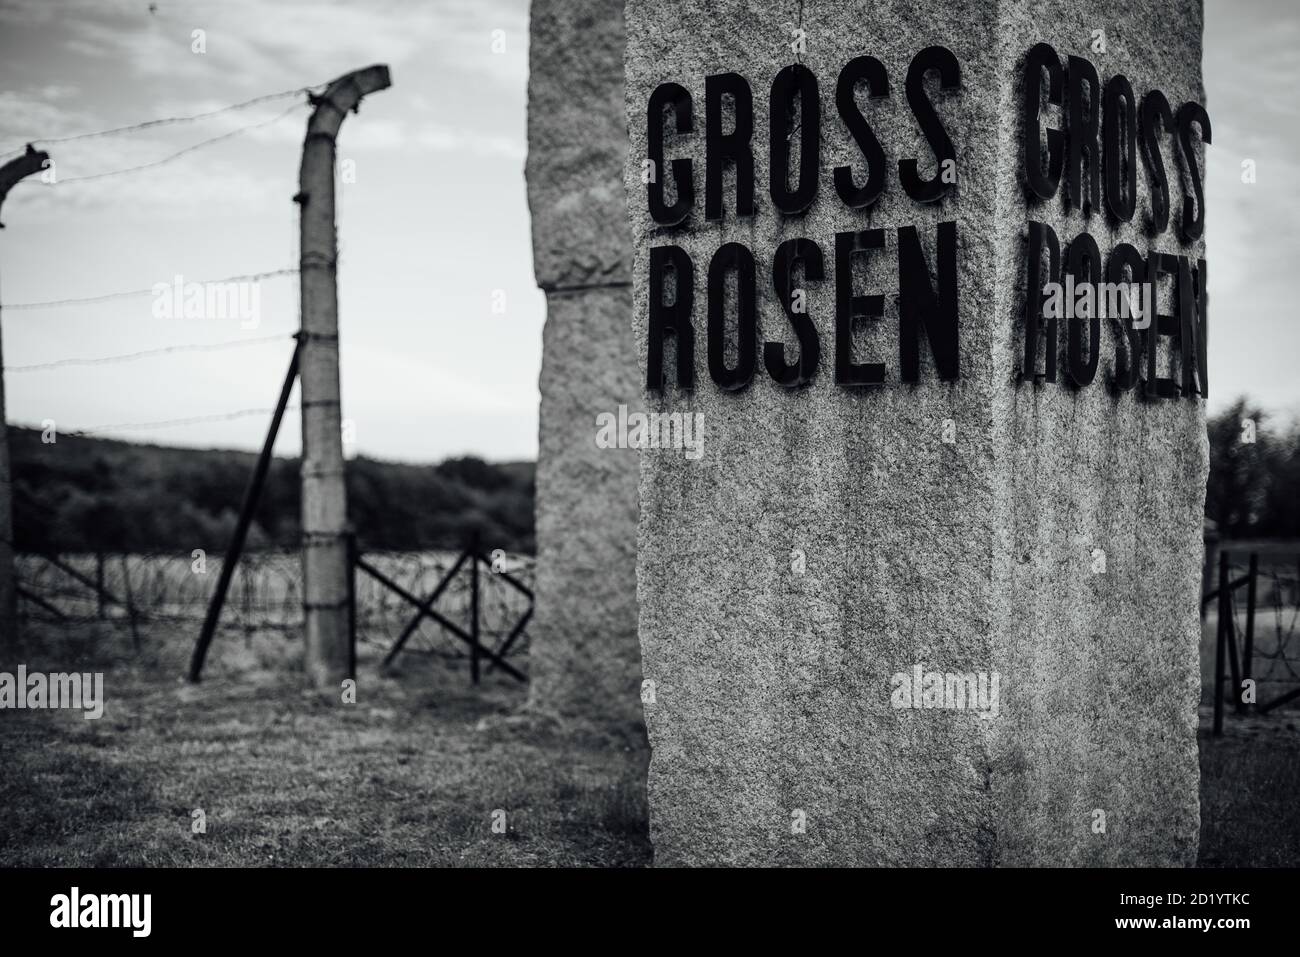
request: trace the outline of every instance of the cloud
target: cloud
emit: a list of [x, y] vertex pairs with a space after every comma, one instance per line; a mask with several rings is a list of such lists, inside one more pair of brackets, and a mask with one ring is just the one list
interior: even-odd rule
[[23, 92], [0, 91], [0, 150], [7, 151], [21, 148], [27, 142], [38, 138], [65, 134], [85, 130], [91, 121], [84, 111], [52, 102], [64, 98], [43, 96], [40, 91], [28, 90]]
[[[512, 84], [526, 75], [527, 5], [523, 0], [441, 0], [436, 4], [391, 0], [372, 0], [366, 3], [312, 0], [287, 0], [272, 5], [254, 0], [231, 0], [220, 5], [185, 6], [160, 2], [157, 16], [137, 13], [135, 8], [107, 7], [102, 3], [72, 0], [68, 16], [59, 23], [64, 50], [77, 55], [126, 63], [139, 77], [168, 79], [231, 76], [248, 87], [268, 76], [304, 75], [311, 84], [373, 62], [403, 63], [418, 57], [436, 57], [449, 73], [457, 72]], [[42, 9], [47, 3], [24, 0], [5, 13], [25, 25], [51, 25]], [[191, 52], [193, 30], [205, 30], [206, 53]], [[491, 50], [494, 30], [502, 31], [506, 48], [500, 55]]]
[[[34, 216], [59, 218], [71, 211], [126, 209], [133, 215], [183, 219], [215, 213], [224, 217], [255, 212], [292, 190], [296, 157], [305, 126], [306, 106], [285, 117], [282, 102], [257, 111], [226, 114], [198, 124], [186, 124], [123, 137], [111, 136], [50, 145], [56, 181], [51, 185], [30, 177], [15, 188]], [[252, 124], [264, 124], [168, 160], [182, 151]], [[266, 146], [283, 150], [283, 163], [267, 164]], [[105, 178], [79, 179], [104, 173], [116, 173]], [[268, 170], [278, 166], [283, 175], [268, 175]], [[250, 143], [260, 147], [249, 157]], [[8, 129], [8, 122], [0, 122], [0, 129]]]
[[350, 151], [381, 150], [420, 150], [432, 152], [445, 152], [522, 160], [526, 155], [527, 148], [521, 132], [518, 137], [484, 132], [464, 127], [429, 121], [403, 122], [385, 119], [372, 120], [344, 128], [339, 141]]

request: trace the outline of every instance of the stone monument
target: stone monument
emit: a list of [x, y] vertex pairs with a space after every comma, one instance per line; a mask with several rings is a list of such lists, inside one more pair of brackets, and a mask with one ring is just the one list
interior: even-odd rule
[[535, 620], [531, 628], [530, 709], [552, 714], [585, 716], [604, 726], [630, 726], [632, 735], [642, 738], [640, 655], [636, 632], [635, 563], [637, 504], [637, 457], [635, 451], [600, 448], [596, 443], [596, 417], [635, 400], [639, 393], [631, 325], [631, 248], [621, 175], [628, 145], [622, 98], [624, 40], [622, 4], [616, 0], [535, 0], [531, 7], [527, 183], [532, 220], [536, 279], [546, 295], [536, 502], [537, 571]]
[[[637, 581], [649, 737], [651, 832], [658, 864], [811, 865], [1194, 865], [1199, 830], [1197, 728], [1201, 524], [1207, 467], [1204, 152], [1212, 137], [1201, 82], [1201, 4], [1192, 0], [1000, 0], [990, 3], [629, 0], [626, 7], [627, 199], [633, 240], [632, 307], [641, 407], [663, 425], [659, 443], [641, 454]], [[698, 455], [677, 439], [694, 422]]]

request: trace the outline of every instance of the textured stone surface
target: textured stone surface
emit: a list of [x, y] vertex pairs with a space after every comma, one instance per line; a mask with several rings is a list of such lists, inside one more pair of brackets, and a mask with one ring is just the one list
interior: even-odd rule
[[[634, 325], [644, 386], [649, 248], [673, 242], [691, 253], [695, 269], [696, 390], [644, 394], [648, 407], [703, 412], [707, 447], [699, 462], [669, 450], [644, 453], [641, 466], [638, 583], [643, 671], [657, 691], [645, 713], [653, 752], [649, 781], [652, 835], [659, 864], [1194, 864], [1198, 822], [1195, 732], [1201, 519], [1207, 456], [1202, 404], [1111, 396], [1102, 381], [1076, 392], [1061, 384], [1019, 385], [1026, 220], [1051, 221], [1064, 245], [1086, 226], [1083, 215], [1027, 203], [1020, 173], [1019, 76], [1021, 57], [1038, 40], [1091, 59], [1103, 78], [1123, 70], [1139, 95], [1158, 86], [1174, 106], [1201, 95], [1199, 3], [933, 2], [628, 2], [627, 112], [632, 141], [625, 174], [634, 244]], [[812, 238], [827, 257], [827, 280], [805, 285], [823, 353], [815, 382], [791, 393], [759, 371], [743, 393], [724, 393], [709, 380], [705, 349], [705, 275], [714, 250], [731, 239], [748, 245], [757, 260], [759, 336], [794, 343], [771, 286], [772, 253], [785, 238]], [[916, 225], [933, 274], [936, 223], [957, 221], [961, 381], [941, 383], [924, 343], [920, 384], [899, 384], [896, 226]], [[808, 46], [801, 59], [819, 79], [823, 119], [818, 198], [804, 216], [781, 217], [768, 196], [767, 96], [773, 76], [796, 59], [788, 44], [801, 13]], [[704, 221], [704, 76], [732, 70], [753, 88], [756, 217], [735, 219], [733, 174], [726, 174], [724, 221]], [[911, 201], [899, 185], [896, 160], [915, 155], [927, 177], [935, 163], [903, 96], [910, 60], [931, 43], [951, 48], [962, 66], [962, 91], [943, 95], [927, 84], [957, 149], [961, 182], [953, 196], [927, 207]], [[669, 155], [694, 159], [696, 205], [684, 226], [665, 230], [650, 221], [641, 177], [647, 100], [658, 83], [673, 80], [693, 93], [697, 133], [674, 139]], [[869, 392], [834, 385], [833, 233], [845, 229], [885, 228], [887, 246], [855, 274], [857, 291], [885, 295], [885, 316], [857, 334], [858, 360], [885, 361], [889, 383]], [[866, 52], [886, 65], [892, 94], [868, 111], [890, 168], [884, 196], [868, 213], [846, 210], [833, 189], [831, 169], [862, 162], [833, 106], [840, 67]], [[891, 708], [891, 676], [919, 664], [930, 670], [1000, 674], [1000, 716]], [[1105, 254], [1120, 239], [1151, 245], [1131, 228], [1111, 229], [1097, 213], [1085, 222]], [[1204, 254], [1167, 233], [1153, 243], [1163, 251]], [[1110, 53], [1090, 53], [1091, 30], [1106, 29]], [[1107, 572], [1093, 574], [1093, 548], [1106, 549]], [[1102, 370], [1115, 353], [1103, 323]], [[1095, 809], [1106, 811], [1106, 833], [1092, 832]], [[1139, 170], [1139, 216], [1147, 201]], [[956, 442], [942, 441], [951, 418]]]
[[598, 722], [641, 721], [639, 648], [637, 644], [635, 578], [637, 502], [637, 460], [635, 451], [595, 447], [595, 413], [635, 401], [635, 360], [629, 326], [631, 295], [627, 287], [548, 295], [548, 315], [545, 328], [536, 509], [537, 561], [535, 625], [531, 626], [531, 706], [544, 711], [587, 716]]
[[622, 4], [616, 0], [540, 0], [531, 4], [527, 175], [529, 204], [533, 220], [534, 271], [539, 285], [545, 290], [630, 281], [631, 251], [621, 179], [628, 144], [622, 98], [624, 34]]
[[[1209, 457], [1203, 404], [1198, 401], [1141, 402], [1133, 393], [1116, 400], [1099, 383], [1076, 393], [1054, 386], [996, 390], [992, 419], [999, 446], [995, 509], [993, 652], [1010, 684], [1008, 722], [994, 722], [992, 796], [998, 809], [998, 862], [1010, 864], [1052, 863], [1194, 865], [1199, 832], [1197, 729], [1199, 613], [1205, 483]], [[1188, 100], [1206, 104], [1201, 78], [1202, 11], [1200, 2], [1072, 4], [1025, 1], [1004, 5], [1002, 34], [1014, 54], [1041, 40], [1093, 62], [1103, 80], [1117, 72], [1127, 76], [1138, 96], [1157, 87], [1175, 108]], [[1165, 144], [1173, 210], [1170, 230], [1152, 242], [1137, 225], [1148, 205], [1144, 169], [1140, 168], [1138, 217], [1117, 229], [1092, 216], [1087, 227], [1104, 252], [1119, 242], [1197, 257], [1205, 256], [1205, 243], [1183, 244], [1172, 230], [1183, 200]], [[1010, 235], [1026, 218], [1015, 165], [1005, 164], [998, 188], [1010, 197], [999, 224]], [[1035, 204], [1033, 217], [1051, 224], [1064, 244], [1083, 229], [1082, 216]], [[1024, 284], [1022, 256], [1016, 249], [999, 252], [999, 282]], [[996, 352], [996, 381], [1004, 381], [1021, 362], [1013, 346]], [[1106, 810], [1108, 830], [1103, 838], [1084, 827], [1094, 809]], [[1088, 557], [1094, 547], [1105, 549], [1106, 574], [1090, 574]], [[1086, 39], [1099, 27], [1106, 30], [1107, 52], [1093, 54]], [[1109, 324], [1103, 323], [1102, 366], [1113, 353]], [[1004, 135], [1019, 143], [1014, 122], [1004, 118]], [[1162, 312], [1172, 311], [1167, 290], [1160, 298]]]
[[547, 318], [544, 332], [536, 506], [537, 555], [536, 610], [532, 627], [530, 709], [562, 715], [581, 715], [644, 740], [640, 696], [640, 655], [636, 632], [635, 568], [638, 464], [635, 451], [596, 448], [596, 415], [636, 401], [636, 360], [631, 332], [630, 241], [621, 178], [627, 147], [622, 97], [623, 55], [622, 4], [608, 0], [533, 2], [530, 46], [528, 195], [532, 212], [536, 277], [547, 293]]

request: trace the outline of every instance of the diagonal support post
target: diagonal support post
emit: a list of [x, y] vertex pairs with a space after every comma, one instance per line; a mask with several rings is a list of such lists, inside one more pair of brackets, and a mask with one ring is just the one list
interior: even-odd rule
[[243, 550], [248, 530], [251, 524], [271, 462], [273, 449], [294, 383], [298, 377], [300, 354], [303, 346], [300, 339], [294, 349], [277, 404], [263, 447], [246, 491], [238, 520], [224, 559], [216, 588], [211, 599], [202, 629], [192, 655], [188, 677], [191, 682], [199, 682], [207, 652], [215, 632], [235, 569]]
[[[533, 609], [530, 605], [496, 651], [497, 657], [503, 659], [518, 638], [523, 632], [533, 615]], [[495, 663], [490, 661], [486, 669], [490, 673]]]

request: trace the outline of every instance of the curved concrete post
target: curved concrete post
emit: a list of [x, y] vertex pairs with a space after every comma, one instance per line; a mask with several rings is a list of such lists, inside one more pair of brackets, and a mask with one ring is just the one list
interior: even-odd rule
[[308, 123], [300, 174], [301, 239], [300, 243], [302, 463], [302, 529], [306, 671], [320, 689], [336, 688], [349, 669], [347, 507], [341, 427], [336, 270], [337, 253], [334, 183], [336, 136], [348, 111], [356, 111], [363, 96], [391, 86], [388, 68], [379, 64], [333, 80], [323, 95], [311, 99], [316, 108]]

